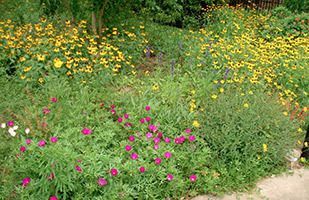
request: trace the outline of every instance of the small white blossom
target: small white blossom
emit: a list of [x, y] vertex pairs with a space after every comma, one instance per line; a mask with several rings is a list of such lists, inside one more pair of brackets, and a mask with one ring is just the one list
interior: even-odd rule
[[14, 127], [13, 125], [13, 130], [17, 130], [18, 128], [18, 126], [16, 124]]
[[6, 123], [1, 123], [1, 128], [6, 128]]
[[13, 128], [9, 128], [8, 131], [11, 136], [15, 137], [16, 135], [16, 133], [14, 129]]
[[30, 128], [26, 128], [25, 131], [26, 134], [29, 134], [30, 132]]

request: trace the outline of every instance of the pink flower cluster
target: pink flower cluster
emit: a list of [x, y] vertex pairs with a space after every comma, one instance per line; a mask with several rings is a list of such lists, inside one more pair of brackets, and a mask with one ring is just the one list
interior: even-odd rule
[[[148, 124], [147, 127], [147, 131], [145, 135], [146, 141], [152, 141], [154, 146], [154, 149], [157, 150], [159, 149], [159, 145], [162, 141], [166, 143], [166, 144], [170, 144], [172, 140], [168, 137], [164, 137], [163, 133], [159, 131], [159, 126], [158, 126], [154, 124]], [[187, 136], [182, 135], [174, 138], [174, 142], [176, 145], [181, 144], [183, 144], [187, 139], [189, 142], [193, 142], [197, 139], [196, 138], [195, 136], [191, 134], [192, 130], [188, 128], [184, 132], [189, 135]], [[126, 152], [132, 152], [133, 146], [136, 141], [140, 141], [141, 137], [141, 133], [137, 133], [137, 138], [133, 135], [128, 135], [128, 140], [131, 144], [127, 144], [124, 148]], [[166, 160], [171, 159], [172, 159], [172, 154], [170, 151], [166, 151], [163, 155], [163, 156]], [[138, 160], [140, 156], [135, 152], [129, 154], [132, 161], [133, 160]], [[162, 164], [163, 160], [159, 157], [155, 157], [157, 158], [154, 158], [154, 164], [158, 166]], [[147, 116], [147, 117], [140, 119], [140, 123], [143, 124], [151, 121], [151, 117]], [[125, 120], [123, 119], [128, 119], [127, 113], [123, 116], [119, 117], [117, 121], [121, 123]], [[194, 174], [189, 177], [190, 182], [195, 182], [197, 178]], [[168, 181], [172, 181], [175, 177], [171, 174], [167, 174], [167, 179]], [[144, 166], [140, 166], [139, 171], [143, 174], [146, 170]], [[118, 171], [115, 171], [117, 169], [111, 169], [114, 170], [113, 172], [111, 171], [112, 176], [116, 176], [118, 173]], [[151, 109], [151, 108], [148, 104], [145, 108], [145, 109], [148, 113]], [[116, 106], [112, 105], [112, 109], [116, 108], [114, 107]], [[113, 112], [116, 113], [116, 110]], [[168, 161], [163, 161], [166, 162]]]

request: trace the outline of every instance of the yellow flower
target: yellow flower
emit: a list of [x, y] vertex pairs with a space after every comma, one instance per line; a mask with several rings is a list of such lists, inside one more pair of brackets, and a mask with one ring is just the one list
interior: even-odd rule
[[288, 112], [285, 111], [284, 113], [283, 111], [283, 115], [288, 116]]
[[300, 160], [300, 162], [304, 163], [306, 161], [304, 157], [301, 157]]
[[298, 132], [302, 133], [303, 129], [302, 131], [302, 128], [298, 128]]
[[20, 79], [24, 80], [26, 77], [27, 76], [22, 75], [21, 74]]
[[157, 83], [152, 86], [152, 90], [155, 91], [159, 90], [159, 85]]
[[196, 120], [194, 120], [192, 124], [194, 127], [199, 128], [200, 126], [199, 122]]
[[195, 89], [194, 91], [193, 89], [191, 92], [192, 95], [195, 95], [196, 93]]
[[56, 58], [52, 61], [54, 61], [54, 65], [56, 68], [60, 68], [61, 67], [63, 63], [59, 58]]
[[32, 67], [31, 66], [24, 68], [24, 70], [22, 71], [26, 72], [30, 71]]
[[247, 104], [246, 102], [243, 106], [246, 108], [250, 107], [249, 106], [248, 102]]
[[44, 79], [42, 77], [38, 79], [38, 82], [42, 84], [44, 81]]
[[266, 152], [268, 151], [268, 147], [267, 144], [263, 144], [263, 151]]
[[214, 94], [210, 97], [213, 99], [217, 99], [217, 95]]
[[224, 88], [220, 88], [219, 90], [221, 94], [222, 93], [224, 92]]
[[38, 62], [39, 61], [44, 61], [45, 59], [45, 55], [37, 55]]

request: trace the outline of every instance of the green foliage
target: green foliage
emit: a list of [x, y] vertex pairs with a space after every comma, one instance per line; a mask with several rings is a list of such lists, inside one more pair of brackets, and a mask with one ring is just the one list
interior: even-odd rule
[[295, 12], [308, 12], [309, 10], [309, 1], [307, 0], [285, 0], [284, 3], [284, 4], [290, 11]]
[[307, 36], [309, 32], [308, 33], [309, 23], [309, 19], [308, 14], [304, 13], [293, 15], [290, 11], [283, 7], [277, 7], [279, 8], [272, 10], [272, 15], [268, 20], [261, 31], [263, 35], [277, 35], [277, 36], [281, 35], [281, 36], [285, 35], [298, 37], [301, 36]]
[[3, 20], [9, 19], [17, 22], [22, 24], [25, 23], [35, 22], [38, 21], [41, 12], [40, 5], [38, 1], [39, 0], [26, 0], [28, 1], [20, 0], [2, 0], [0, 4], [0, 13], [1, 11], [0, 19]]

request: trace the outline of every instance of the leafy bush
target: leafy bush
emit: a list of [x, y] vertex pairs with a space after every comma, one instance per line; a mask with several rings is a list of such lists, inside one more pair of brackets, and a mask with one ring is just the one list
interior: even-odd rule
[[285, 0], [284, 3], [284, 4], [290, 11], [295, 12], [308, 12], [309, 10], [309, 2], [306, 0]]

